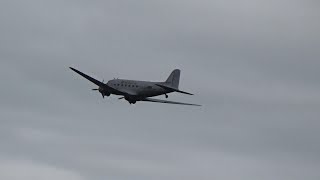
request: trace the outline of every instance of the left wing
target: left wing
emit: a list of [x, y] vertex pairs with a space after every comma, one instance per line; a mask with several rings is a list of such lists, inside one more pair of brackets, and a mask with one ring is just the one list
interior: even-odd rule
[[161, 103], [172, 104], [185, 105], [196, 106], [200, 106], [202, 105], [192, 104], [179, 102], [171, 101], [157, 99], [149, 98], [145, 98], [138, 101], [152, 102]]
[[100, 87], [106, 87], [107, 85], [102, 82], [99, 81], [91, 77], [86, 74], [85, 74], [74, 68], [70, 67], [69, 68], [78, 74], [90, 81]]
[[135, 96], [137, 95], [136, 93], [129, 90], [124, 89], [122, 90], [116, 89], [112, 87], [111, 87], [104, 83], [95, 79], [84, 73], [74, 68], [70, 67], [69, 68], [86, 79], [97, 85], [99, 87], [100, 87], [111, 90], [113, 92], [118, 94], [131, 96]]

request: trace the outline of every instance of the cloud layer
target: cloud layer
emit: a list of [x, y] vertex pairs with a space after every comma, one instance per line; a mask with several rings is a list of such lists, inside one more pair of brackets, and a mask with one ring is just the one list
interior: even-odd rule
[[[114, 179], [119, 180], [170, 179], [246, 179], [291, 179], [318, 179], [320, 164], [319, 118], [320, 98], [320, 69], [319, 3], [315, 1], [288, 0], [272, 1], [240, 0], [160, 1], [102, 1], [44, 0], [16, 1], [2, 0], [0, 4], [0, 77], [1, 81], [0, 98], [0, 179], [54, 179], [91, 180]], [[159, 81], [165, 80], [173, 68], [182, 68], [181, 89], [195, 93], [192, 97], [176, 94], [169, 95], [171, 100], [204, 104], [202, 108], [195, 108], [143, 103], [132, 106], [113, 97], [103, 100], [99, 94], [89, 91], [95, 86], [68, 70], [68, 66], [74, 66], [100, 79], [122, 78]]]

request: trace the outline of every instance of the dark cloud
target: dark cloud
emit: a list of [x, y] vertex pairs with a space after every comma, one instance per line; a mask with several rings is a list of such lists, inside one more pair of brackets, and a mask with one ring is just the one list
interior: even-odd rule
[[[235, 1], [209, 0], [193, 1], [78, 1], [2, 0], [0, 4], [0, 76], [1, 80], [0, 99], [0, 142], [0, 178], [10, 180], [23, 179], [120, 179], [275, 179], [315, 179], [319, 177], [320, 160], [319, 131], [320, 84], [318, 80], [320, 63], [319, 4], [315, 1], [257, 1], [249, 0]], [[173, 68], [182, 68], [181, 88], [196, 93], [193, 97], [171, 94], [170, 99], [203, 104], [202, 108], [195, 108], [143, 103], [132, 106], [113, 97], [103, 100], [100, 95], [89, 90], [94, 86], [69, 70], [68, 66], [74, 66], [98, 78], [107, 80], [115, 77], [146, 80], [165, 80]]]

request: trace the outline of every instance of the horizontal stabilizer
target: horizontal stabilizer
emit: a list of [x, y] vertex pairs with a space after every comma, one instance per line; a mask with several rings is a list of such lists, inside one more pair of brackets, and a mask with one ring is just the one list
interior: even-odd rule
[[181, 91], [172, 87], [170, 87], [165, 85], [159, 84], [155, 84], [158, 86], [165, 89], [170, 91], [177, 92], [184, 94], [191, 95], [195, 95], [187, 92]]

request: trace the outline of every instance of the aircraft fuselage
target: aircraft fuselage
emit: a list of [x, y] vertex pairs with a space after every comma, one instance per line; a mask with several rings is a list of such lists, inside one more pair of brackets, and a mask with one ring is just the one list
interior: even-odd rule
[[167, 94], [172, 92], [174, 91], [167, 90], [162, 88], [155, 84], [163, 84], [163, 82], [159, 82], [141, 81], [130, 80], [120, 79], [116, 79], [108, 81], [107, 85], [113, 89], [106, 90], [111, 92], [108, 92], [107, 93], [118, 95], [123, 95], [123, 96], [127, 95], [121, 92], [128, 92], [128, 91], [135, 95], [139, 97], [152, 97]]

